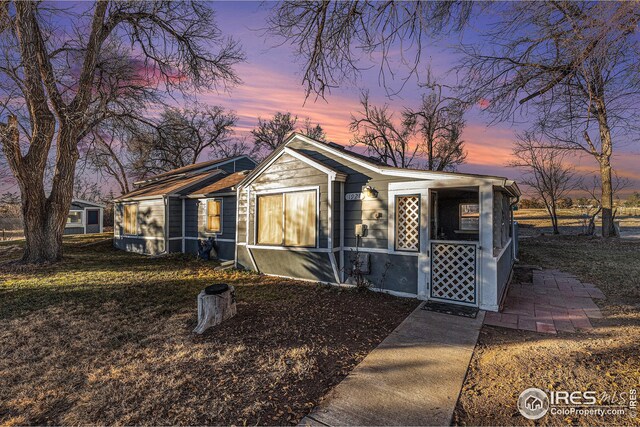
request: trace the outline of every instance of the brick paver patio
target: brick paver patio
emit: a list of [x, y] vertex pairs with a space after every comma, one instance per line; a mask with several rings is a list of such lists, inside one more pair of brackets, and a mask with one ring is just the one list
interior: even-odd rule
[[603, 317], [593, 298], [605, 299], [604, 295], [595, 285], [587, 283], [581, 283], [575, 276], [555, 270], [534, 270], [532, 283], [510, 284], [502, 313], [486, 312], [484, 323], [488, 325], [546, 333], [571, 332], [578, 330], [589, 330], [593, 329], [590, 319]]

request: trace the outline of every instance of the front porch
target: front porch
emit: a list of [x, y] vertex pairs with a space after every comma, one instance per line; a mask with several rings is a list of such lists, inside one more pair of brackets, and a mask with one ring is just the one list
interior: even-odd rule
[[[514, 198], [504, 187], [471, 181], [468, 185], [461, 185], [460, 180], [455, 180], [455, 185], [442, 181], [425, 181], [389, 184], [390, 202], [395, 207], [389, 211], [394, 217], [390, 224], [390, 233], [393, 232], [396, 245], [393, 249], [397, 254], [402, 248], [397, 248], [397, 242], [413, 241], [418, 255], [418, 298], [467, 305], [490, 311], [498, 311], [515, 259], [514, 244], [514, 233], [511, 209]], [[414, 197], [414, 208], [406, 199]]]

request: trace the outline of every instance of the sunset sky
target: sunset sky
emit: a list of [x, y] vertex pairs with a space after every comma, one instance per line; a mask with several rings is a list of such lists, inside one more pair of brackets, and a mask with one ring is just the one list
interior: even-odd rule
[[[276, 112], [292, 112], [302, 120], [307, 117], [324, 128], [329, 139], [347, 146], [352, 137], [348, 129], [351, 115], [359, 110], [359, 95], [362, 90], [369, 90], [371, 102], [376, 105], [387, 103], [398, 117], [403, 106], [417, 107], [422, 93], [416, 78], [412, 78], [403, 87], [401, 78], [406, 76], [406, 69], [398, 65], [395, 81], [388, 82], [397, 95], [390, 97], [380, 83], [377, 64], [365, 57], [359, 64], [369, 68], [357, 82], [347, 82], [327, 95], [325, 100], [311, 97], [305, 102], [305, 93], [300, 72], [302, 64], [295, 61], [291, 47], [285, 44], [277, 47], [278, 41], [267, 37], [263, 30], [271, 3], [247, 2], [217, 2], [212, 5], [216, 13], [216, 20], [223, 33], [240, 41], [248, 60], [236, 68], [243, 83], [226, 92], [199, 93], [197, 101], [214, 105], [221, 105], [237, 113], [239, 121], [236, 131], [239, 136], [247, 135], [256, 125], [258, 117], [269, 118]], [[468, 154], [467, 162], [457, 170], [463, 172], [498, 175], [518, 179], [520, 171], [506, 167], [517, 128], [509, 123], [500, 123], [489, 126], [492, 117], [474, 106], [465, 116], [467, 123], [463, 136]], [[429, 65], [433, 73], [442, 82], [455, 83], [455, 75], [447, 72], [456, 64], [455, 46], [461, 42], [458, 35], [428, 43], [424, 49], [422, 67], [425, 71]], [[631, 184], [624, 193], [640, 189], [640, 146], [617, 145], [613, 163], [620, 175], [629, 179]], [[594, 158], [577, 154], [572, 158], [581, 173], [596, 173], [597, 167]], [[481, 19], [464, 32], [464, 41], [473, 41], [483, 24]], [[526, 128], [527, 117], [520, 117], [520, 129]]]
[[[421, 93], [416, 79], [412, 79], [402, 87], [403, 68], [398, 66], [397, 80], [390, 85], [400, 92], [390, 100], [385, 89], [380, 85], [377, 65], [367, 60], [361, 62], [363, 66], [373, 66], [355, 83], [346, 83], [326, 96], [326, 100], [310, 98], [305, 104], [305, 93], [301, 81], [301, 63], [295, 61], [291, 47], [286, 45], [276, 47], [278, 41], [265, 37], [262, 30], [270, 4], [251, 2], [218, 2], [213, 5], [222, 31], [241, 41], [247, 55], [247, 62], [237, 68], [244, 83], [227, 94], [208, 94], [201, 97], [203, 101], [223, 105], [236, 111], [240, 119], [238, 132], [247, 132], [256, 125], [258, 116], [266, 118], [278, 111], [289, 111], [302, 118], [307, 117], [323, 126], [330, 140], [346, 145], [352, 137], [348, 129], [351, 114], [359, 110], [359, 94], [362, 89], [369, 90], [371, 101], [379, 105], [387, 103], [399, 114], [403, 106], [418, 106]], [[511, 149], [517, 128], [508, 123], [489, 125], [492, 118], [477, 107], [466, 113], [467, 125], [463, 134], [468, 154], [467, 162], [458, 169], [462, 172], [502, 175], [517, 179], [521, 172], [505, 166], [510, 158]], [[457, 59], [454, 46], [461, 41], [457, 36], [435, 41], [427, 47], [424, 64], [425, 69], [430, 64], [433, 73], [446, 82], [455, 82], [455, 75], [448, 72]], [[640, 148], [619, 145], [613, 163], [621, 175], [631, 180], [631, 185], [627, 188], [626, 193], [640, 188]], [[597, 166], [593, 158], [576, 154], [573, 158], [577, 168], [585, 174], [597, 172]], [[473, 28], [465, 33], [465, 41], [473, 40], [475, 34]], [[524, 116], [520, 121], [528, 120]]]

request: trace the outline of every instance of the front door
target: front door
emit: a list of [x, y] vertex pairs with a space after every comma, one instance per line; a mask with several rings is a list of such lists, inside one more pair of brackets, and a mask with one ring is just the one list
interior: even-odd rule
[[86, 209], [86, 233], [100, 233], [100, 211], [97, 209]]
[[477, 292], [478, 264], [477, 260], [478, 246], [477, 241], [464, 239], [473, 239], [474, 233], [469, 234], [461, 222], [466, 218], [460, 209], [468, 199], [466, 194], [457, 189], [443, 188], [439, 191], [431, 189], [429, 199], [430, 204], [429, 209], [430, 222], [429, 233], [429, 251], [430, 255], [429, 264], [429, 298], [443, 301], [477, 305]]

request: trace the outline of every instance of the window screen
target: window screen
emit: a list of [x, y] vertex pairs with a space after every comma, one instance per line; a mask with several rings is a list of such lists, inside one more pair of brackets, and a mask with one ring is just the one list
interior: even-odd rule
[[315, 247], [317, 235], [317, 191], [303, 191], [283, 193], [258, 197], [258, 209], [257, 240], [259, 244], [266, 244], [305, 247]]
[[70, 211], [67, 218], [67, 224], [70, 225], [82, 225], [83, 221], [82, 220], [82, 214], [84, 214], [80, 211]]
[[87, 225], [98, 225], [99, 223], [99, 212], [96, 210], [88, 210], [87, 213]]
[[419, 233], [420, 211], [420, 197], [416, 195], [411, 196], [396, 196], [396, 250], [419, 251]]
[[129, 235], [133, 235], [137, 234], [137, 224], [138, 206], [135, 204], [128, 204], [124, 206], [124, 233]]
[[471, 204], [460, 204], [460, 230], [469, 231], [479, 231], [479, 204]]
[[220, 200], [208, 200], [206, 207], [207, 212], [206, 217], [206, 231], [211, 232], [221, 232], [221, 212], [222, 204]]

